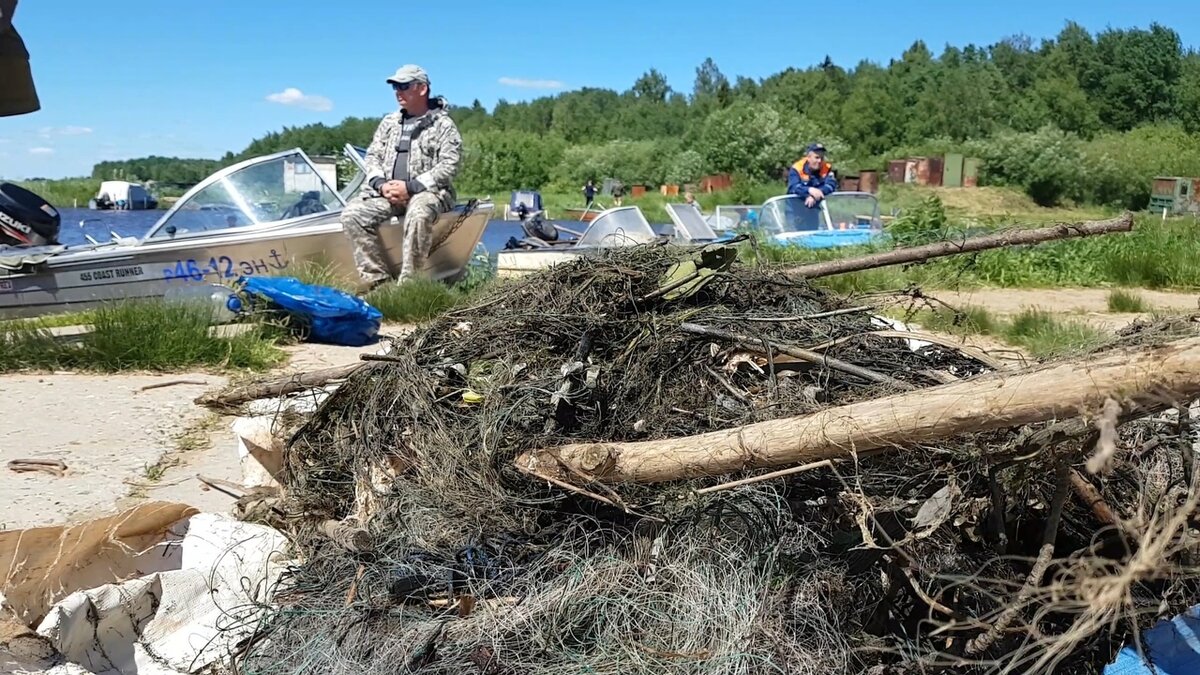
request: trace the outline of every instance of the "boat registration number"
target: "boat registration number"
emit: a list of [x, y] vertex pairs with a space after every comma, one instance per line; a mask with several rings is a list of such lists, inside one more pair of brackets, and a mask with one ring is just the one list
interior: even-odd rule
[[255, 259], [234, 259], [228, 256], [215, 256], [206, 261], [199, 261], [195, 259], [177, 260], [174, 265], [162, 268], [162, 278], [166, 280], [185, 280], [200, 281], [211, 274], [219, 278], [232, 278], [238, 276], [250, 276], [256, 274], [266, 274], [274, 270], [282, 270], [288, 268], [290, 261], [272, 248], [269, 255]]

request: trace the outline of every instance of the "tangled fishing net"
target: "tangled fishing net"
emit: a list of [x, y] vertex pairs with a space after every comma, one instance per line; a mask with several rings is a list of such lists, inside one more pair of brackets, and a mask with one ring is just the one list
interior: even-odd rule
[[[494, 290], [471, 306], [441, 317], [395, 344], [390, 354], [355, 371], [290, 438], [280, 506], [299, 559], [241, 666], [246, 673], [705, 673], [1098, 672], [1130, 635], [1195, 602], [1189, 522], [1195, 499], [1181, 415], [1120, 422], [1103, 441], [1121, 448], [1116, 468], [1097, 478], [1082, 467], [1100, 442], [1089, 425], [1055, 425], [973, 434], [950, 441], [857, 457], [783, 478], [726, 486], [755, 472], [645, 484], [604, 484], [583, 474], [555, 482], [517, 469], [512, 460], [523, 452], [571, 443], [666, 440], [806, 413], [988, 373], [991, 366], [957, 349], [878, 334], [891, 327], [842, 298], [772, 270], [733, 263], [695, 286], [663, 284], [674, 263], [692, 254], [653, 245], [580, 260]], [[330, 521], [366, 529], [372, 546], [347, 546], [321, 528]], [[829, 363], [786, 357], [768, 344], [803, 346], [828, 358]], [[732, 340], [681, 328], [689, 324], [748, 338]], [[872, 378], [830, 366], [835, 361], [867, 370]], [[1122, 339], [1148, 339], [1150, 328]]]

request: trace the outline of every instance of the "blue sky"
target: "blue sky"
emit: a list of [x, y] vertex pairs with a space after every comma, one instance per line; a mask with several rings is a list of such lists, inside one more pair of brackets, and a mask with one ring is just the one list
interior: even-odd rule
[[828, 55], [847, 68], [864, 59], [885, 62], [921, 38], [938, 54], [944, 45], [989, 44], [1021, 32], [1036, 39], [1053, 36], [1071, 19], [1094, 32], [1109, 27], [1146, 27], [1154, 20], [1176, 29], [1186, 46], [1200, 46], [1200, 14], [1193, 0], [1166, 0], [1142, 4], [1104, 0], [977, 2], [931, 0], [924, 5], [889, 0], [852, 3], [849, 15], [821, 9], [839, 4], [711, 0], [666, 3], [613, 0], [584, 4], [520, 0], [444, 0], [440, 2], [335, 2], [316, 0], [128, 0], [103, 4], [92, 0], [19, 0], [14, 22], [29, 49], [43, 110], [29, 115], [0, 118], [0, 176], [11, 178], [87, 175], [96, 161], [151, 155], [216, 158], [269, 131], [316, 122], [335, 124], [347, 116], [381, 115], [395, 106], [384, 80], [397, 66], [413, 61], [429, 70], [435, 90], [459, 106], [478, 98], [489, 108], [499, 99], [523, 100], [569, 88], [596, 86], [625, 89], [650, 66], [662, 71], [676, 90], [690, 91], [696, 66], [710, 55], [727, 76], [764, 77], [790, 66], [806, 68]]

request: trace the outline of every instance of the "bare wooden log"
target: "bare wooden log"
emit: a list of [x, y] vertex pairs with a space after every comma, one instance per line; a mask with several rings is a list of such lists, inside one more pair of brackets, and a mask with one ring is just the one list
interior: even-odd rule
[[199, 405], [218, 410], [226, 410], [254, 400], [277, 397], [325, 385], [331, 382], [343, 379], [366, 364], [361, 361], [318, 370], [295, 374], [269, 381], [251, 383], [220, 392], [211, 392], [198, 397], [194, 402]]
[[960, 241], [946, 241], [853, 258], [829, 261], [804, 265], [792, 268], [787, 272], [789, 276], [803, 278], [815, 278], [894, 265], [918, 262], [945, 256], [1011, 246], [1036, 244], [1049, 241], [1130, 231], [1133, 227], [1133, 213], [1126, 212], [1117, 218], [1099, 221], [1090, 221], [1074, 224], [1062, 224], [1036, 229], [1020, 229], [965, 239]]
[[1074, 417], [1099, 410], [1107, 398], [1114, 398], [1126, 408], [1200, 395], [1200, 337], [1160, 345], [1122, 348], [1017, 373], [995, 373], [964, 381], [833, 408], [804, 416], [773, 420], [688, 437], [641, 442], [576, 444], [528, 451], [514, 460], [521, 469], [560, 478], [567, 476], [558, 462], [565, 462], [602, 481], [651, 483], [694, 477], [721, 475], [749, 468], [775, 467], [845, 457], [852, 453], [931, 442], [961, 434]]

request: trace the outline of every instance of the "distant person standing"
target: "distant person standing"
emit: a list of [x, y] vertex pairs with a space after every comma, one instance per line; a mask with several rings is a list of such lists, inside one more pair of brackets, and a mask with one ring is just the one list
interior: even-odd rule
[[691, 206], [695, 207], [699, 212], [700, 208], [700, 204], [696, 201], [694, 194], [690, 191], [686, 191], [684, 195], [684, 203]]
[[624, 186], [622, 182], [616, 181], [612, 188], [612, 195], [615, 205], [619, 207], [622, 203], [624, 194]]
[[12, 23], [17, 0], [0, 0], [0, 116], [11, 116], [31, 113], [41, 109], [33, 79], [29, 59], [29, 54], [22, 39]]
[[361, 290], [365, 292], [387, 281], [391, 276], [377, 228], [394, 216], [403, 216], [404, 240], [399, 282], [420, 276], [432, 247], [432, 229], [440, 214], [452, 210], [457, 196], [452, 183], [461, 166], [462, 138], [443, 98], [430, 98], [430, 80], [425, 70], [415, 65], [404, 65], [386, 80], [393, 90], [399, 109], [383, 117], [367, 150], [365, 160], [367, 177], [359, 198], [349, 203], [340, 215], [343, 230], [352, 243], [355, 261], [362, 281]]
[[594, 202], [594, 198], [596, 193], [596, 188], [593, 180], [589, 179], [583, 187], [582, 189], [585, 199], [585, 209], [590, 209]]

